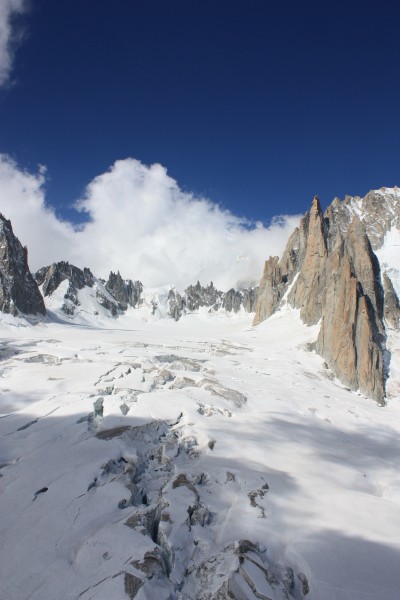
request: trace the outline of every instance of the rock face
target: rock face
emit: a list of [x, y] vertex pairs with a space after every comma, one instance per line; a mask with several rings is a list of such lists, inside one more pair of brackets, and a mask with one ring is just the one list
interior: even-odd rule
[[394, 329], [398, 329], [400, 325], [400, 303], [395, 291], [391, 280], [387, 273], [383, 272], [383, 277], [384, 299], [384, 315], [385, 319], [389, 326]]
[[80, 269], [63, 261], [40, 269], [35, 275], [37, 283], [41, 286], [45, 297], [51, 296], [64, 281], [68, 280], [68, 286], [64, 296], [64, 302], [61, 308], [65, 314], [72, 316], [76, 314], [76, 310], [81, 304], [79, 297], [79, 291], [85, 288], [93, 288], [97, 304], [111, 313], [115, 317], [130, 306], [137, 307], [140, 303], [143, 286], [139, 281], [123, 280], [119, 272], [115, 274], [111, 272], [107, 283], [97, 279], [88, 268]]
[[231, 289], [226, 292], [224, 296], [223, 307], [229, 312], [233, 312], [238, 313], [242, 306], [245, 311], [250, 313], [255, 312], [256, 305], [258, 292], [258, 286], [253, 288], [245, 288], [241, 290], [237, 290]]
[[399, 301], [390, 279], [386, 273], [381, 273], [379, 262], [373, 250], [383, 245], [385, 235], [391, 227], [400, 225], [400, 190], [394, 189], [387, 193], [382, 191], [370, 192], [364, 199], [347, 197], [342, 203], [336, 198], [323, 215], [318, 198], [314, 198], [310, 212], [303, 219], [290, 238], [282, 259], [273, 256], [265, 263], [264, 272], [261, 282], [254, 324], [260, 323], [277, 310], [284, 296], [289, 305], [300, 310], [300, 316], [308, 326], [321, 322], [316, 349], [326, 360], [329, 367], [340, 380], [352, 389], [359, 389], [368, 396], [382, 402], [385, 394], [386, 367], [384, 358], [387, 354], [385, 344], [386, 339], [385, 324], [398, 328], [400, 313]]
[[[381, 247], [387, 232], [393, 227], [400, 228], [400, 189], [397, 187], [370, 191], [364, 198], [347, 196], [342, 202], [336, 197], [326, 211], [324, 216], [329, 225], [329, 228], [333, 234], [335, 229], [339, 229], [341, 234], [345, 237], [352, 221], [355, 215], [358, 215], [364, 225], [367, 236], [374, 251]], [[334, 239], [335, 235], [331, 237]]]
[[252, 288], [240, 290], [231, 289], [227, 292], [223, 292], [215, 288], [212, 282], [207, 286], [202, 286], [198, 281], [196, 285], [190, 285], [183, 294], [171, 289], [168, 296], [169, 313], [177, 322], [184, 313], [197, 311], [202, 307], [206, 307], [211, 311], [216, 311], [223, 307], [228, 312], [238, 313], [242, 308], [247, 312], [254, 312], [256, 307], [258, 288]]
[[118, 274], [111, 272], [108, 280], [105, 286], [108, 292], [116, 299], [119, 304], [120, 309], [124, 311], [127, 310], [128, 306], [135, 308], [141, 303], [141, 295], [143, 291], [143, 284], [139, 281], [123, 280], [118, 270]]
[[46, 298], [52, 295], [64, 281], [68, 280], [68, 287], [64, 295], [64, 302], [61, 308], [65, 314], [72, 316], [75, 314], [76, 308], [80, 306], [79, 296], [78, 292], [86, 286], [93, 287], [94, 283], [94, 277], [90, 270], [86, 268], [82, 270], [64, 261], [62, 261], [40, 269], [36, 272], [35, 277], [38, 285], [42, 287], [43, 294]]
[[41, 268], [35, 275], [38, 285], [43, 285], [43, 292], [44, 296], [50, 296], [59, 286], [64, 280], [68, 279], [70, 283], [75, 289], [79, 290], [86, 286], [92, 287], [94, 282], [94, 277], [90, 270], [86, 268], [83, 271], [67, 262], [62, 261], [58, 263], [54, 263], [50, 266]]
[[22, 246], [18, 239], [14, 235], [11, 224], [1, 213], [0, 216], [0, 311], [11, 314], [15, 316], [24, 315], [45, 315], [46, 313], [44, 302], [37, 285], [30, 272], [27, 260], [27, 249]]
[[[66, 262], [59, 262], [40, 269], [35, 275], [38, 285], [42, 286], [43, 296], [50, 297], [66, 280], [68, 284], [65, 288], [61, 310], [71, 318], [79, 312], [96, 314], [100, 307], [115, 317], [126, 311], [129, 307], [139, 308], [144, 304], [143, 293], [143, 286], [140, 281], [124, 280], [119, 272], [115, 273], [111, 272], [107, 281], [98, 279], [86, 268], [82, 270]], [[232, 289], [225, 293], [216, 289], [212, 282], [207, 286], [203, 286], [198, 282], [193, 286], [189, 286], [182, 294], [174, 289], [169, 290], [167, 297], [154, 297], [151, 301], [153, 316], [160, 309], [160, 316], [165, 317], [169, 316], [178, 321], [185, 313], [198, 311], [201, 307], [205, 307], [212, 311], [224, 309], [228, 312], [238, 313], [242, 308], [247, 312], [255, 312], [258, 288], [238, 290]], [[87, 296], [83, 301], [80, 292], [85, 288], [91, 288], [89, 304]]]

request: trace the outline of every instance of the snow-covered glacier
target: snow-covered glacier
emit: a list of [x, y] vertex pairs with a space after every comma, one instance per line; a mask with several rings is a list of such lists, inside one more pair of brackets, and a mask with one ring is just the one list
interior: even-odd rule
[[[311, 351], [319, 326], [305, 327], [296, 311], [285, 306], [257, 328], [251, 326], [252, 315], [199, 312], [177, 322], [172, 319], [144, 320], [133, 310], [118, 318], [69, 323], [51, 317], [34, 326], [9, 315], [2, 315], [0, 377], [1, 405], [1, 553], [0, 596], [6, 600], [168, 600], [255, 599], [394, 600], [400, 586], [400, 492], [399, 379], [392, 378], [389, 397], [384, 407], [343, 386], [331, 373], [321, 357]], [[399, 365], [400, 342], [393, 333], [391, 366]]]

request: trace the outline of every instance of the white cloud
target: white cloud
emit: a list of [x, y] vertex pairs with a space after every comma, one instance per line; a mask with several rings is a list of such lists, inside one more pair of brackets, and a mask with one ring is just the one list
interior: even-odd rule
[[45, 169], [41, 166], [36, 174], [20, 170], [14, 161], [7, 156], [0, 154], [0, 210], [6, 218], [11, 220], [14, 232], [23, 244], [28, 246], [28, 256], [31, 269], [35, 270], [54, 261], [63, 260], [74, 242], [74, 230], [71, 225], [58, 220], [53, 210], [46, 206], [44, 193]]
[[15, 16], [26, 11], [26, 0], [0, 0], [0, 86], [3, 86], [8, 81], [12, 66], [14, 55], [15, 46], [17, 39], [12, 21]]
[[299, 221], [299, 216], [288, 216], [277, 219], [268, 227], [259, 224], [252, 224], [207, 200], [182, 191], [161, 165], [155, 164], [149, 167], [131, 158], [118, 161], [105, 173], [95, 178], [87, 187], [84, 197], [77, 204], [78, 210], [86, 213], [91, 220], [76, 231], [71, 224], [59, 221], [52, 210], [46, 207], [43, 188], [44, 174], [40, 170], [37, 175], [23, 172], [8, 158], [3, 156], [0, 160], [0, 206], [2, 211], [13, 223], [15, 232], [29, 249], [30, 263], [33, 270], [57, 260], [67, 260], [80, 267], [89, 266], [96, 275], [107, 277], [110, 270], [119, 270], [124, 277], [141, 280], [147, 288], [170, 284], [180, 289], [199, 280], [204, 284], [213, 281], [218, 288], [225, 290], [235, 285], [256, 282], [260, 279], [264, 261], [268, 256], [281, 254], [289, 235]]

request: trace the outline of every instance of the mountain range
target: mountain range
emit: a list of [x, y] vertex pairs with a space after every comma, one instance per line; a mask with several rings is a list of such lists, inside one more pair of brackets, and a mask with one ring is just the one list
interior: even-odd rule
[[124, 280], [120, 274], [111, 272], [107, 281], [94, 276], [88, 268], [81, 269], [66, 262], [59, 262], [43, 268], [33, 275], [29, 271], [27, 253], [13, 233], [10, 221], [0, 214], [0, 311], [17, 316], [44, 316], [47, 308], [63, 319], [82, 320], [88, 315], [118, 317], [130, 308], [139, 309], [156, 317], [170, 317], [177, 321], [186, 314], [205, 309], [211, 312], [222, 311], [226, 313], [255, 312], [254, 325], [258, 325], [279, 309], [283, 302], [300, 311], [300, 317], [306, 325], [320, 324], [319, 334], [313, 349], [324, 357], [331, 372], [353, 390], [358, 390], [382, 403], [390, 370], [390, 352], [387, 346], [387, 328], [398, 329], [400, 316], [400, 289], [398, 263], [381, 264], [379, 258], [389, 234], [400, 230], [400, 190], [396, 188], [383, 188], [367, 194], [364, 198], [347, 196], [342, 202], [337, 197], [323, 214], [318, 198], [314, 198], [311, 208], [290, 237], [282, 257], [271, 257], [266, 261], [259, 287], [221, 292], [211, 283], [205, 287], [198, 282], [180, 293], [174, 288], [144, 291], [141, 281]]
[[282, 257], [267, 257], [259, 287], [222, 291], [199, 282], [184, 289], [145, 289], [142, 283], [111, 272], [107, 280], [95, 276], [90, 269], [59, 262], [30, 273], [27, 250], [17, 239], [7, 218], [0, 216], [0, 494], [3, 514], [0, 523], [0, 596], [6, 600], [392, 600], [398, 596], [400, 548], [400, 480], [398, 472], [400, 405], [400, 189], [384, 188], [360, 197], [336, 198], [324, 213], [317, 197], [289, 239]]

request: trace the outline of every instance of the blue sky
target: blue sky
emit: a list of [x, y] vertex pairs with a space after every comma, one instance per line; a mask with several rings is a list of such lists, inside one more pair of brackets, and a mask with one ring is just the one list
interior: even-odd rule
[[256, 0], [0, 0], [0, 210], [12, 220], [16, 233], [28, 248], [33, 269], [63, 258], [106, 278], [108, 269], [120, 270], [124, 276], [142, 279], [147, 286], [213, 281], [222, 287], [258, 282], [265, 258], [282, 253], [286, 240], [316, 193], [326, 207], [335, 196], [364, 195], [372, 188], [399, 185], [400, 81], [399, 1], [275, 2]]
[[316, 192], [327, 205], [335, 195], [364, 194], [371, 188], [399, 184], [400, 67], [399, 2], [299, 2], [179, 0], [169, 1], [37, 0], [17, 22], [26, 32], [15, 56], [9, 85], [0, 90], [0, 151], [10, 154], [21, 166], [34, 170], [39, 163], [48, 167], [47, 202], [58, 206], [63, 215], [75, 219], [83, 218], [66, 208], [83, 193], [85, 185], [119, 159], [133, 157], [146, 164], [161, 163], [182, 188], [205, 196], [240, 215], [265, 221], [276, 214], [305, 212]]

